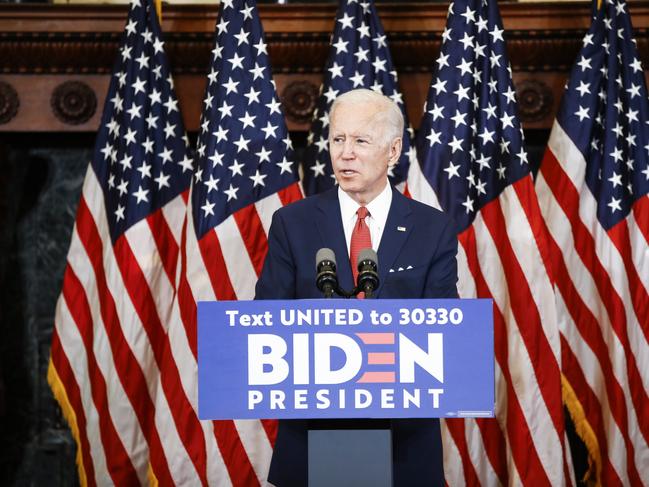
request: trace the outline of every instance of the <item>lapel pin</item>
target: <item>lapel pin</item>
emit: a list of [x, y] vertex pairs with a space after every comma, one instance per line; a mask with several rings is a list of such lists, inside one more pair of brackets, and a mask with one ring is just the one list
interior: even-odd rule
[[398, 225], [397, 230], [401, 232], [405, 232], [406, 231], [406, 227], [400, 226], [399, 227]]

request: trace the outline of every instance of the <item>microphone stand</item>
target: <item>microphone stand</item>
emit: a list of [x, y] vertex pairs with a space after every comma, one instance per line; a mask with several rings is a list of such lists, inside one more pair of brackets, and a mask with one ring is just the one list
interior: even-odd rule
[[[378, 287], [378, 276], [375, 276], [374, 279], [360, 279], [356, 286], [350, 291], [347, 291], [343, 289], [338, 285], [334, 288], [334, 292], [341, 297], [349, 299], [349, 298], [357, 296], [361, 292], [365, 292], [365, 299], [375, 299], [373, 294], [376, 287]], [[324, 295], [326, 297], [332, 297]]]
[[374, 299], [373, 294], [374, 288], [370, 285], [364, 289], [358, 286], [354, 287], [351, 291], [347, 291], [342, 288], [338, 285], [332, 288], [330, 293], [328, 288], [323, 293], [325, 298], [332, 298], [334, 292], [340, 297], [348, 299], [357, 296], [361, 292], [365, 292], [366, 299]]
[[374, 299], [373, 292], [379, 286], [378, 267], [376, 253], [370, 249], [364, 249], [359, 256], [358, 263], [358, 273], [356, 285], [351, 291], [347, 291], [339, 285], [336, 273], [336, 260], [333, 251], [327, 247], [319, 250], [316, 256], [316, 270], [317, 274], [316, 281], [317, 286], [321, 291], [326, 299], [332, 298], [334, 293], [343, 298], [349, 298], [357, 296], [361, 292], [365, 292], [365, 299]]

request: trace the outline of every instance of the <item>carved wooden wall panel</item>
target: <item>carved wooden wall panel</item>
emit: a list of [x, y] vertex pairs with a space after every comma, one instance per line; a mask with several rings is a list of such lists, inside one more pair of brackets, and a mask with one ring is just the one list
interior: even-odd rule
[[[0, 131], [94, 131], [98, 125], [113, 63], [126, 17], [126, 6], [28, 5], [0, 5]], [[550, 128], [569, 70], [581, 45], [581, 40], [590, 22], [590, 2], [500, 3], [522, 120], [526, 128]], [[291, 130], [307, 130], [328, 52], [328, 42], [335, 16], [335, 4], [260, 5], [260, 10], [278, 88]], [[412, 124], [418, 125], [441, 40], [440, 34], [445, 25], [447, 4], [402, 3], [379, 4], [378, 8], [385, 28]], [[218, 10], [216, 5], [164, 6], [162, 25], [186, 125], [189, 130], [196, 130]], [[630, 9], [642, 62], [649, 66], [649, 1], [631, 2]]]

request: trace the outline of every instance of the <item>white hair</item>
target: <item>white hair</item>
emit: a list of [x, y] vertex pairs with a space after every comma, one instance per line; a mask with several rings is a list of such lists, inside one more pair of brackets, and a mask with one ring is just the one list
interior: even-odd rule
[[332, 119], [335, 111], [342, 104], [358, 105], [369, 104], [374, 104], [377, 108], [377, 112], [374, 117], [373, 121], [380, 124], [383, 130], [384, 143], [389, 144], [397, 138], [403, 137], [404, 123], [403, 115], [400, 108], [392, 99], [382, 94], [368, 89], [360, 88], [346, 92], [335, 99], [330, 109], [329, 118]]

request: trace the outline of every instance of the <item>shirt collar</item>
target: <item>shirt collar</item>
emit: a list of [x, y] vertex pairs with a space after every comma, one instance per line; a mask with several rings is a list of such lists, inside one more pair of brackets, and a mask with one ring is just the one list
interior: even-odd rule
[[[392, 189], [389, 181], [382, 192], [366, 205], [365, 205], [373, 219], [382, 227], [385, 225], [389, 211], [392, 199]], [[356, 217], [356, 213], [360, 205], [338, 186], [338, 196], [342, 218], [343, 222], [348, 221]]]

